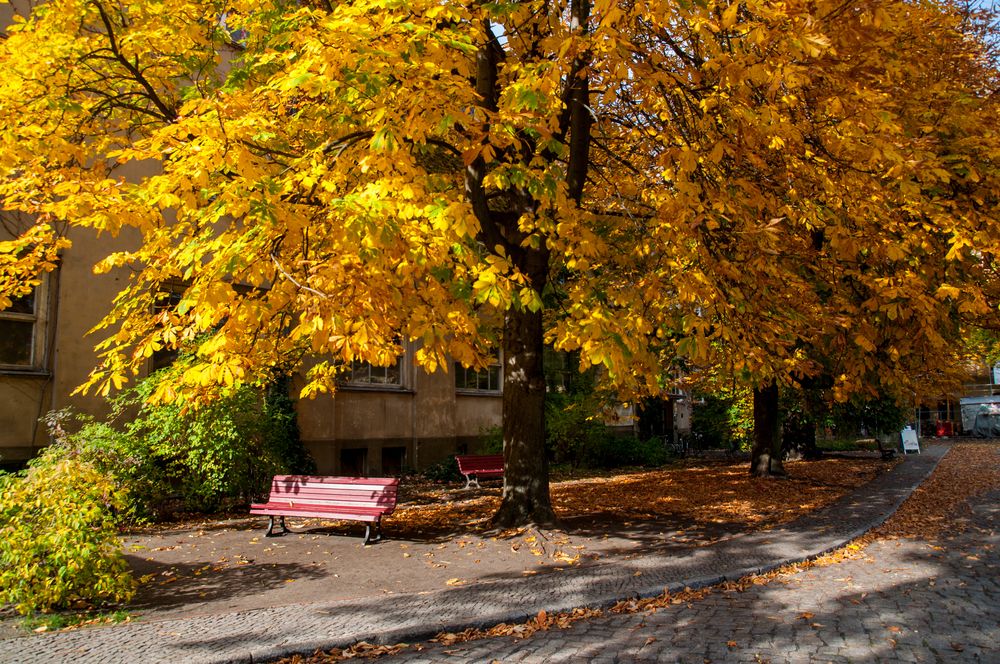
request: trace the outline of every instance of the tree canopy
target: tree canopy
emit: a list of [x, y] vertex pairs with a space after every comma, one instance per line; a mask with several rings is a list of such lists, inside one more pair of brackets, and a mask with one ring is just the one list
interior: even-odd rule
[[[96, 269], [129, 265], [133, 276], [102, 325], [107, 332], [89, 387], [107, 393], [140, 372], [154, 351], [195, 343], [197, 358], [155, 397], [169, 399], [305, 368], [304, 397], [332, 389], [339, 366], [359, 359], [386, 366], [416, 341], [416, 362], [428, 370], [480, 363], [497, 347], [504, 357], [504, 432], [507, 473], [499, 524], [551, 520], [544, 449], [542, 344], [579, 352], [583, 367], [598, 365], [623, 399], [663, 392], [678, 358], [722, 366], [754, 385], [795, 381], [834, 366], [835, 389], [843, 398], [919, 366], [946, 366], [954, 330], [994, 314], [998, 158], [996, 76], [988, 46], [967, 13], [937, 1], [874, 0], [629, 2], [594, 0], [499, 2], [420, 0], [273, 2], [52, 0], [17, 13], [0, 48], [0, 191], [4, 208], [32, 215], [35, 225], [0, 248], [0, 299], [55, 263], [65, 223], [112, 233], [134, 228], [141, 239], [132, 249], [111, 251]], [[179, 304], [163, 307], [162, 284], [184, 284]]]

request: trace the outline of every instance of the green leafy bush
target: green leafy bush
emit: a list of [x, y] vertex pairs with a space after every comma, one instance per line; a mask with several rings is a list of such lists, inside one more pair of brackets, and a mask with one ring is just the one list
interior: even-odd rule
[[449, 455], [448, 457], [441, 461], [426, 468], [420, 473], [425, 479], [438, 482], [452, 482], [461, 480], [462, 476], [460, 473], [454, 456]]
[[832, 410], [831, 419], [834, 431], [841, 437], [847, 438], [863, 436], [871, 437], [884, 432], [897, 433], [903, 426], [912, 412], [889, 395], [883, 395], [878, 398], [871, 399], [855, 398], [845, 403], [836, 404]]
[[613, 468], [628, 466], [640, 466], [653, 467], [663, 465], [668, 459], [668, 452], [660, 439], [641, 440], [632, 435], [617, 435], [605, 425], [598, 399], [595, 395], [586, 393], [562, 394], [547, 394], [546, 411], [547, 446], [555, 464], [568, 464], [572, 467]]
[[265, 493], [274, 474], [314, 472], [315, 466], [300, 443], [291, 400], [280, 385], [266, 392], [247, 386], [234, 389], [210, 403], [186, 409], [180, 404], [151, 404], [147, 402], [160, 377], [155, 374], [113, 399], [111, 419], [106, 423], [61, 412], [49, 414], [50, 427], [69, 427], [56, 421], [75, 419], [79, 429], [69, 437], [85, 459], [129, 489], [129, 501], [122, 516], [133, 521], [156, 515], [170, 500], [178, 498], [186, 509], [206, 512], [216, 510], [225, 499], [232, 498], [246, 502]]
[[22, 614], [68, 607], [82, 603], [89, 605], [125, 601], [133, 595], [135, 584], [122, 555], [116, 532], [116, 513], [126, 505], [124, 493], [112, 477], [79, 456], [78, 451], [64, 443], [55, 443], [29, 464], [27, 469], [15, 475], [0, 476], [0, 603], [11, 603]]
[[476, 453], [483, 454], [503, 454], [503, 431], [501, 426], [495, 426], [484, 429], [481, 433], [478, 443], [475, 447]]
[[707, 394], [697, 401], [693, 407], [691, 425], [693, 446], [698, 449], [711, 449], [726, 448], [737, 451], [747, 451], [752, 447], [753, 427], [753, 402], [751, 389], [735, 388], [720, 389], [712, 394]]
[[592, 468], [617, 468], [629, 466], [656, 467], [663, 465], [669, 460], [669, 454], [662, 441], [657, 438], [642, 440], [633, 436], [621, 436], [607, 432], [600, 436], [596, 436], [588, 440], [586, 445], [581, 451], [581, 465]]
[[581, 466], [591, 466], [594, 462], [593, 449], [605, 447], [610, 434], [599, 415], [599, 409], [595, 397], [589, 393], [551, 393], [546, 395], [546, 442], [550, 456], [556, 464], [568, 463], [574, 468]]

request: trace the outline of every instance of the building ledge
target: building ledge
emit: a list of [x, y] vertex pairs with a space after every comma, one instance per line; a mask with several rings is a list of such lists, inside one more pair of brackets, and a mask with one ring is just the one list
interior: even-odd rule
[[412, 389], [398, 386], [373, 384], [338, 384], [335, 392], [333, 396], [336, 397], [336, 393], [343, 392], [375, 392], [383, 394], [389, 394], [412, 395], [416, 392]]
[[51, 372], [43, 370], [33, 369], [20, 369], [0, 367], [0, 376], [5, 377], [47, 378], [51, 377]]

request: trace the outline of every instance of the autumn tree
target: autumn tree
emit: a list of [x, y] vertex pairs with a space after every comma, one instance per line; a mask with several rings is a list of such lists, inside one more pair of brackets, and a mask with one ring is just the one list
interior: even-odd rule
[[[813, 366], [789, 376], [792, 387], [832, 383], [835, 402], [890, 396], [909, 406], [958, 388], [968, 371], [962, 356], [965, 337], [973, 330], [995, 326], [997, 281], [993, 242], [983, 230], [995, 227], [997, 216], [996, 74], [995, 42], [990, 13], [970, 14], [967, 10], [927, 15], [918, 4], [909, 11], [880, 16], [870, 24], [855, 25], [847, 32], [829, 29], [836, 52], [852, 54], [842, 65], [854, 80], [864, 80], [874, 99], [864, 102], [882, 118], [879, 129], [865, 137], [870, 157], [863, 163], [871, 194], [865, 202], [879, 212], [874, 233], [853, 222], [845, 224], [853, 236], [846, 247], [825, 229], [812, 233], [814, 255], [807, 284], [822, 303], [822, 315], [837, 322], [796, 338], [799, 354]], [[782, 444], [776, 430], [777, 393], [772, 382], [754, 392], [764, 418], [755, 448], [753, 473], [781, 472], [779, 455]], [[875, 56], [864, 57], [857, 49], [858, 39], [881, 44]], [[934, 37], [915, 44], [908, 36], [922, 31]], [[838, 162], [830, 151], [831, 168], [860, 166]], [[766, 454], [770, 468], [755, 462]]]
[[[507, 2], [444, 1], [272, 2], [54, 0], [22, 11], [0, 46], [0, 190], [5, 208], [33, 216], [37, 223], [0, 249], [4, 293], [52, 265], [62, 223], [113, 234], [133, 228], [140, 238], [134, 249], [111, 252], [96, 268], [130, 265], [133, 276], [104, 322], [101, 361], [88, 386], [105, 393], [131, 379], [155, 351], [194, 343], [196, 355], [155, 397], [167, 401], [298, 369], [307, 375], [302, 397], [334, 389], [338, 369], [356, 359], [387, 366], [410, 340], [419, 344], [415, 360], [430, 372], [456, 361], [479, 366], [494, 349], [503, 349], [505, 477], [498, 525], [552, 522], [544, 444], [543, 342], [578, 353], [583, 367], [597, 365], [622, 399], [663, 393], [676, 358], [719, 363], [761, 386], [816, 372], [801, 342], [812, 338], [850, 351], [837, 385], [847, 393], [864, 383], [874, 356], [940, 346], [934, 328], [946, 309], [977, 313], [987, 306], [967, 267], [972, 247], [995, 230], [991, 173], [978, 166], [995, 158], [990, 108], [948, 111], [960, 123], [942, 130], [932, 115], [957, 99], [982, 99], [924, 62], [922, 50], [943, 37], [952, 58], [977, 68], [975, 40], [964, 37], [943, 5], [895, 1], [632, 3], [588, 0]], [[872, 315], [914, 318], [915, 331], [884, 342], [867, 325]], [[865, 265], [919, 265], [944, 250], [948, 265], [897, 279]], [[161, 301], [164, 281], [186, 284], [176, 306]], [[970, 191], [938, 193], [957, 182]]]
[[[664, 285], [680, 297], [661, 303], [675, 310], [678, 351], [702, 364], [716, 365], [755, 388], [756, 435], [751, 472], [758, 475], [781, 474], [778, 387], [828, 380], [838, 401], [856, 394], [927, 392], [957, 381], [960, 323], [979, 325], [995, 314], [989, 229], [996, 225], [996, 74], [988, 43], [968, 25], [968, 15], [926, 3], [838, 3], [820, 6], [810, 16], [783, 14], [781, 21], [805, 21], [787, 33], [759, 31], [766, 8], [742, 5], [721, 16], [745, 37], [737, 44], [730, 33], [674, 22], [670, 31], [650, 29], [648, 40], [663, 36], [678, 57], [661, 59], [639, 80], [656, 85], [655, 69], [668, 69], [678, 81], [691, 81], [681, 62], [699, 63], [697, 83], [645, 91], [629, 85], [634, 109], [656, 99], [660, 105], [643, 116], [676, 160], [663, 163], [676, 187], [645, 190], [675, 222], [654, 227], [680, 264]], [[773, 60], [774, 51], [798, 53], [790, 60]]]

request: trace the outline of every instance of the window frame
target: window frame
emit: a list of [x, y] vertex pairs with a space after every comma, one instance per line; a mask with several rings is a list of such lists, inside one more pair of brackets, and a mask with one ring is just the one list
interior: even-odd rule
[[[154, 316], [165, 310], [175, 308], [185, 294], [188, 284], [175, 280], [168, 280], [161, 283], [155, 296], [157, 300], [153, 303], [151, 312]], [[154, 352], [149, 358], [146, 371], [147, 376], [173, 365], [176, 361], [180, 354], [180, 349], [174, 349], [162, 348]]]
[[[464, 367], [458, 362], [453, 362], [453, 367], [455, 371], [455, 391], [458, 395], [481, 396], [499, 396], [503, 394], [504, 373], [503, 368], [502, 356], [498, 351], [494, 361], [482, 369], [476, 369], [472, 367]], [[487, 377], [487, 388], [478, 387], [481, 377], [484, 373]], [[468, 381], [469, 376], [475, 376], [476, 387], [468, 387]], [[489, 386], [492, 381], [493, 370], [495, 369], [497, 384], [494, 388]], [[464, 378], [464, 385], [459, 385], [460, 375]]]
[[360, 366], [368, 366], [370, 376], [372, 370], [378, 370], [387, 371], [391, 365], [382, 367], [363, 360], [356, 360], [351, 363], [351, 368], [339, 374], [336, 379], [338, 390], [359, 391], [406, 392], [412, 392], [411, 374], [412, 368], [412, 363], [403, 360], [411, 356], [411, 348], [409, 344], [404, 344], [404, 353], [395, 358], [400, 382], [395, 383], [379, 382], [369, 382], [355, 381], [353, 376]]
[[32, 290], [33, 302], [31, 313], [14, 312], [7, 309], [0, 312], [0, 320], [9, 321], [17, 323], [26, 323], [31, 325], [31, 334], [29, 359], [27, 364], [16, 364], [3, 362], [0, 357], [0, 373], [9, 374], [32, 374], [45, 373], [45, 367], [47, 359], [47, 345], [49, 280], [48, 275], [43, 275], [38, 285]]

